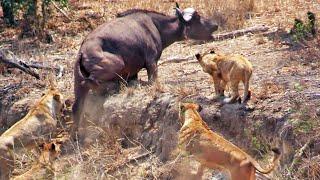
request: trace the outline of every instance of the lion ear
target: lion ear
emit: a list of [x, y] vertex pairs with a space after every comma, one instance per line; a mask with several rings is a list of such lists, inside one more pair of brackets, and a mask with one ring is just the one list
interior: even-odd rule
[[184, 104], [180, 104], [180, 110], [181, 112], [185, 112], [186, 108], [185, 108]]
[[48, 150], [52, 151], [55, 151], [56, 149], [56, 147], [54, 143], [51, 143], [50, 145], [50, 149]]
[[40, 143], [38, 147], [42, 150], [44, 149], [45, 143], [41, 143], [41, 145]]
[[55, 94], [53, 97], [53, 99], [59, 102], [61, 101], [61, 96], [59, 94]]

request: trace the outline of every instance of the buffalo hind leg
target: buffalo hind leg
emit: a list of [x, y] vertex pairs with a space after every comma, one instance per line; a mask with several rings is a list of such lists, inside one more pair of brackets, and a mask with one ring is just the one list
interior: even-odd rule
[[86, 98], [89, 91], [89, 87], [83, 86], [85, 85], [81, 85], [76, 88], [75, 89], [75, 101], [72, 108], [73, 122], [73, 127], [71, 133], [72, 137], [75, 138], [76, 138], [77, 133], [79, 126], [80, 123], [82, 118], [83, 112], [84, 103]]
[[148, 82], [151, 83], [155, 82], [156, 80], [157, 82], [158, 74], [158, 68], [156, 63], [152, 63], [148, 65], [147, 65], [146, 69], [147, 69], [148, 78]]

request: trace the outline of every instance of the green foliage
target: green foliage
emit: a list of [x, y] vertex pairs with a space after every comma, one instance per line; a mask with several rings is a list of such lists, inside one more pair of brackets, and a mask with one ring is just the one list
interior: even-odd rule
[[295, 22], [294, 26], [295, 30], [293, 34], [293, 37], [295, 41], [301, 40], [301, 39], [305, 38], [307, 33], [308, 33], [307, 27], [300, 21], [295, 21]]
[[252, 137], [251, 143], [253, 148], [257, 151], [262, 152], [267, 152], [268, 150], [268, 145], [263, 143], [260, 139], [256, 137]]
[[57, 1], [64, 7], [68, 7], [69, 2], [67, 1], [69, 0], [54, 0]]
[[[34, 0], [0, 0], [1, 2], [1, 6], [4, 7], [10, 7], [13, 12], [13, 13], [15, 17], [18, 11], [23, 11], [25, 10], [24, 14], [33, 14], [31, 13], [35, 12], [36, 4], [35, 5], [36, 1]], [[56, 2], [60, 3], [63, 7], [67, 7], [68, 5], [68, 0], [54, 0]], [[43, 2], [45, 6], [49, 6], [50, 4], [53, 0], [46, 0], [42, 0], [42, 4]]]
[[293, 126], [295, 133], [308, 133], [308, 132], [312, 131], [312, 130], [314, 126], [313, 122], [309, 120], [292, 119], [290, 119], [289, 122]]
[[314, 36], [316, 32], [315, 27], [315, 17], [314, 13], [310, 12], [308, 12], [307, 15], [307, 19], [305, 23], [299, 19], [295, 19], [293, 27], [290, 32], [290, 33], [292, 36], [294, 41], [298, 41], [306, 38], [307, 37], [311, 35]]
[[294, 89], [297, 91], [301, 91], [305, 88], [299, 83], [295, 83], [294, 85]]

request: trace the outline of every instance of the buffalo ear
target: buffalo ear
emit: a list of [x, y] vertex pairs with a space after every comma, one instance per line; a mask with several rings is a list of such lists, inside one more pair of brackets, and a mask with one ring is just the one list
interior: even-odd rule
[[175, 2], [176, 6], [176, 8], [180, 8], [178, 2]]
[[194, 8], [188, 8], [184, 9], [182, 13], [182, 17], [185, 22], [187, 22], [191, 21], [196, 14], [197, 14]]
[[183, 19], [183, 15], [181, 9], [176, 7], [177, 8], [173, 8], [176, 10], [176, 15], [179, 19], [179, 20]]

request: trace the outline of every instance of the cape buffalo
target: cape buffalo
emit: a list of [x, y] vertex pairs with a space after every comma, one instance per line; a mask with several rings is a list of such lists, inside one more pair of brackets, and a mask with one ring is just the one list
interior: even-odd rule
[[176, 16], [170, 16], [157, 12], [147, 10], [135, 9], [129, 10], [118, 14], [117, 18], [101, 25], [87, 36], [82, 44], [76, 61], [74, 70], [75, 82], [74, 86], [75, 96], [75, 102], [72, 109], [73, 113], [74, 127], [77, 130], [85, 98], [90, 89], [98, 92], [102, 89], [106, 88], [113, 82], [121, 80], [136, 79], [138, 73], [142, 68], [146, 68], [149, 82], [153, 82], [157, 77], [157, 62], [161, 55], [163, 49], [175, 42], [189, 38], [199, 40], [213, 40], [212, 33], [219, 28], [213, 21], [202, 17], [193, 8], [189, 8], [182, 10], [176, 3]]

